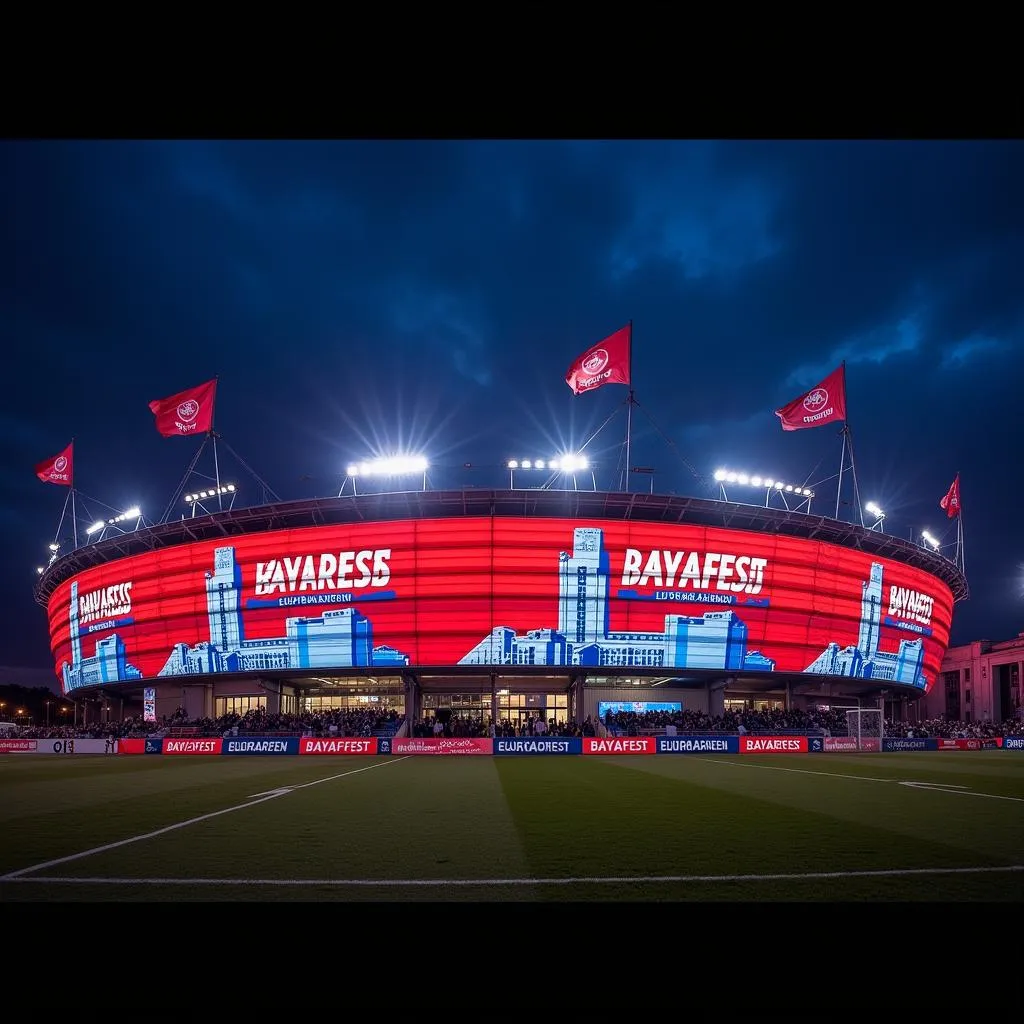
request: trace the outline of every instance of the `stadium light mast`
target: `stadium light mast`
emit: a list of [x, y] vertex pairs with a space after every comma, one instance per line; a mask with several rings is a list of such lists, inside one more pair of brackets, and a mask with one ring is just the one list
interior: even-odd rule
[[422, 475], [422, 490], [426, 491], [428, 487], [427, 471], [429, 467], [429, 461], [424, 455], [403, 455], [399, 454], [360, 461], [351, 463], [347, 466], [346, 475], [338, 494], [339, 498], [344, 494], [346, 486], [351, 483], [353, 497], [357, 493], [356, 482], [358, 478], [390, 478]]
[[815, 491], [802, 485], [793, 485], [770, 475], [752, 474], [721, 468], [714, 472], [714, 479], [719, 484], [721, 500], [729, 501], [726, 484], [764, 490], [764, 507], [770, 507], [773, 498], [777, 499], [787, 511], [810, 513], [811, 502]]
[[877, 530], [884, 533], [884, 522], [886, 514], [875, 502], [869, 501], [864, 507], [865, 512], [875, 517], [875, 521], [869, 525], [869, 529]]
[[577, 475], [589, 471], [593, 490], [597, 490], [594, 469], [587, 457], [579, 454], [566, 453], [549, 459], [510, 459], [505, 463], [509, 474], [509, 488], [515, 489], [515, 472], [523, 472], [534, 474], [538, 471], [549, 473], [543, 483], [539, 485], [540, 489], [550, 489], [555, 480], [562, 476], [572, 477], [572, 490], [579, 490]]
[[219, 485], [188, 493], [184, 497], [184, 501], [190, 508], [192, 517], [197, 516], [197, 509], [203, 514], [213, 514], [206, 508], [204, 503], [216, 498], [218, 502], [217, 511], [224, 511], [223, 503], [226, 497], [229, 502], [227, 508], [228, 512], [232, 509], [238, 492], [236, 485], [232, 483]]
[[[96, 543], [104, 539], [111, 532], [118, 534], [135, 532], [141, 527], [146, 525], [140, 506], [133, 506], [126, 510], [106, 519], [98, 519], [85, 529], [87, 543]], [[51, 551], [55, 546], [51, 545]], [[57, 558], [55, 552], [53, 558]]]
[[930, 550], [938, 552], [941, 546], [939, 541], [927, 530], [922, 530], [920, 535], [922, 542], [922, 546]]

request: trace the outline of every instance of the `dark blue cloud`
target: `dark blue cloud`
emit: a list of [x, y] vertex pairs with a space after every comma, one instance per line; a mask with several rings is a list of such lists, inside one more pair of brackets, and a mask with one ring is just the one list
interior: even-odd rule
[[653, 465], [658, 489], [689, 493], [700, 489], [684, 460], [709, 477], [718, 464], [822, 481], [823, 495], [838, 467], [840, 438], [828, 429], [783, 436], [771, 411], [845, 360], [861, 494], [886, 506], [894, 529], [946, 528], [936, 504], [956, 471], [963, 475], [971, 601], [957, 609], [956, 639], [1014, 634], [1022, 625], [1019, 520], [1020, 381], [1024, 379], [1024, 212], [1016, 197], [1024, 172], [1024, 146], [1016, 142], [492, 142], [7, 142], [0, 148], [3, 213], [0, 294], [7, 382], [0, 434], [5, 499], [0, 517], [10, 574], [0, 661], [24, 661], [26, 636], [45, 663], [45, 623], [30, 598], [31, 573], [55, 528], [63, 495], [33, 479], [31, 465], [76, 437], [79, 488], [116, 508], [139, 502], [160, 515], [194, 451], [190, 443], [158, 439], [145, 403], [219, 373], [218, 425], [234, 449], [285, 498], [337, 492], [346, 463], [371, 449], [418, 445], [440, 463], [439, 483], [463, 483], [455, 467], [581, 443], [613, 416], [592, 444], [604, 485], [616, 486], [624, 423], [621, 387], [573, 398], [561, 378], [572, 357], [632, 318], [635, 331], [634, 463]]

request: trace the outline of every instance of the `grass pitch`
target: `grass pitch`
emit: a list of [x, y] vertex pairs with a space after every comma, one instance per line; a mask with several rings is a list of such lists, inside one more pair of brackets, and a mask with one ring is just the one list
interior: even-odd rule
[[135, 757], [7, 755], [0, 758], [0, 901], [402, 901], [832, 901], [978, 901], [1019, 903], [1024, 895], [1024, 755], [998, 751], [874, 755], [568, 757]]

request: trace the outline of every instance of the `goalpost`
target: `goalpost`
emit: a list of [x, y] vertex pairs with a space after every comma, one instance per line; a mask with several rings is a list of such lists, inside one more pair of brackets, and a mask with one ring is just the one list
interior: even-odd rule
[[846, 710], [848, 738], [855, 739], [857, 744], [856, 749], [860, 751], [880, 752], [882, 748], [882, 740], [884, 732], [884, 720], [882, 708], [860, 708]]

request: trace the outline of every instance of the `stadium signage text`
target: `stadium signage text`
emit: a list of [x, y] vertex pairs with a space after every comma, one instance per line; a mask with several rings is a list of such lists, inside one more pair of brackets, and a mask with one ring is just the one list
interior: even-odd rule
[[652, 754], [656, 752], [656, 737], [636, 737], [600, 738], [584, 737], [582, 748], [583, 754]]
[[720, 736], [657, 737], [657, 753], [680, 753], [684, 754], [701, 753], [737, 753], [739, 749], [738, 737], [734, 736]]
[[934, 598], [918, 591], [894, 585], [890, 587], [890, 594], [888, 615], [899, 619], [918, 623], [925, 626], [930, 625], [934, 602]]
[[281, 738], [253, 737], [240, 738], [232, 737], [223, 740], [221, 754], [251, 754], [270, 755], [293, 754], [298, 752], [298, 737]]
[[882, 750], [886, 752], [914, 751], [937, 750], [934, 740], [922, 737], [892, 738], [887, 738], [882, 739]]
[[494, 754], [579, 754], [582, 750], [582, 744], [579, 738], [551, 737], [505, 737], [494, 739]]
[[102, 619], [113, 619], [131, 614], [131, 591], [133, 583], [129, 581], [116, 584], [97, 590], [79, 596], [78, 621], [83, 625]]
[[323, 738], [303, 737], [299, 743], [298, 750], [299, 754], [326, 755], [353, 755], [374, 754], [378, 753], [378, 740], [374, 738]]
[[626, 548], [622, 579], [622, 587], [654, 585], [658, 587], [700, 590], [714, 589], [736, 593], [756, 594], [761, 591], [768, 562], [766, 558], [707, 552], [702, 555], [695, 551], [652, 550], [647, 553], [634, 548]]
[[218, 738], [196, 738], [180, 739], [164, 738], [162, 746], [162, 753], [180, 755], [218, 754], [222, 752], [222, 740]]
[[387, 586], [391, 576], [389, 564], [391, 548], [373, 550], [347, 551], [314, 555], [309, 554], [257, 562], [255, 593], [257, 597], [308, 591], [316, 592]]
[[740, 753], [808, 753], [808, 741], [806, 736], [797, 737], [741, 736], [739, 747]]
[[1004, 748], [1011, 750], [1024, 750], [1024, 736], [1009, 736], [1004, 738]]

